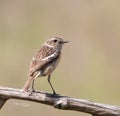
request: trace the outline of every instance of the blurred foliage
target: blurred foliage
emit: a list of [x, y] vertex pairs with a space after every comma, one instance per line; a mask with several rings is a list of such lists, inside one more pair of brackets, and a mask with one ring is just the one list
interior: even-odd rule
[[[98, 102], [116, 105], [120, 105], [120, 91], [120, 40], [120, 1], [118, 0], [54, 0], [0, 0], [0, 55], [1, 53], [0, 62], [1, 69], [0, 72], [1, 77], [0, 80], [0, 86], [6, 86], [10, 87], [21, 88], [25, 82], [27, 78], [26, 76], [28, 72], [29, 67], [29, 63], [34, 53], [41, 45], [45, 41], [49, 38], [53, 36], [58, 36], [62, 37], [66, 40], [71, 42], [65, 46], [64, 46], [62, 59], [57, 69], [54, 73], [52, 77], [52, 82], [56, 91], [62, 95], [65, 95], [78, 98], [83, 98], [92, 100]], [[33, 116], [34, 114], [47, 116], [47, 115], [51, 116], [55, 115], [59, 116], [63, 115], [76, 116], [87, 116], [89, 115], [77, 112], [63, 111], [55, 109], [51, 107], [40, 104], [33, 103], [25, 101], [11, 100], [8, 101], [0, 112], [1, 116], [16, 116], [26, 115]], [[42, 78], [36, 80], [36, 89], [44, 91], [51, 92], [51, 90], [47, 82], [46, 78]]]

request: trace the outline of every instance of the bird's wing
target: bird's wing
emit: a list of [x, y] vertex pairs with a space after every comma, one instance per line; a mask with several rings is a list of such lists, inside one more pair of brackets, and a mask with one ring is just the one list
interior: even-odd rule
[[30, 71], [29, 75], [31, 75], [35, 72], [39, 70], [41, 70], [41, 68], [42, 68], [47, 64], [58, 57], [59, 54], [60, 53], [52, 48], [49, 48], [45, 46], [43, 47], [39, 50], [38, 51], [33, 58], [30, 65]]

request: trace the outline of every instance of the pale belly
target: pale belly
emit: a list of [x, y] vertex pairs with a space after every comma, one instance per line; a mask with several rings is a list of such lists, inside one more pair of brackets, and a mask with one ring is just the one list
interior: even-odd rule
[[60, 55], [59, 58], [54, 61], [46, 66], [46, 67], [43, 72], [44, 75], [46, 76], [51, 75], [54, 70], [55, 70], [58, 65], [60, 60]]

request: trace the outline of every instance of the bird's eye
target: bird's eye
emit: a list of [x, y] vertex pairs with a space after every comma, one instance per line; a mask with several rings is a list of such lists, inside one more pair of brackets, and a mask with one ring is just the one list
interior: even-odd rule
[[55, 38], [54, 42], [56, 43], [57, 41]]

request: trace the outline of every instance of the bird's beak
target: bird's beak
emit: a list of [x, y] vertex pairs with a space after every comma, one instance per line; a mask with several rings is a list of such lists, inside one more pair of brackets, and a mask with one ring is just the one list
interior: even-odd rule
[[69, 41], [62, 41], [63, 45], [65, 43], [69, 43]]

